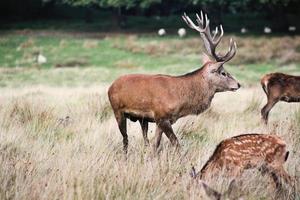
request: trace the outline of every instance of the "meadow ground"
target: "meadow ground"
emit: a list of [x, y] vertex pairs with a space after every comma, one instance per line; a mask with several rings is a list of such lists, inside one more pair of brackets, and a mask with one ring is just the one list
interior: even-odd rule
[[[282, 195], [283, 200], [287, 198], [295, 191], [299, 191], [300, 161], [300, 106], [296, 104], [278, 103], [271, 112], [269, 126], [263, 125], [260, 120], [260, 110], [267, 100], [259, 84], [260, 77], [267, 72], [280, 71], [299, 75], [299, 67], [300, 37], [247, 37], [235, 36], [240, 46], [237, 56], [226, 68], [242, 83], [243, 88], [237, 91], [217, 94], [214, 98], [210, 109], [198, 116], [191, 116], [181, 119], [173, 126], [182, 146], [180, 154], [174, 154], [168, 140], [164, 137], [162, 148], [158, 155], [152, 152], [152, 148], [145, 148], [138, 123], [128, 123], [129, 143], [129, 151], [126, 158], [122, 152], [122, 139], [117, 127], [106, 95], [107, 87], [117, 76], [127, 73], [157, 73], [180, 74], [190, 71], [201, 65], [200, 56], [200, 40], [195, 37], [180, 39], [175, 37], [159, 38], [149, 35], [115, 35], [67, 33], [57, 32], [30, 31], [21, 33], [17, 32], [3, 33], [0, 38], [0, 181], [0, 199], [206, 199], [202, 188], [194, 184], [189, 174], [192, 165], [199, 171], [221, 140], [233, 136], [246, 133], [272, 133], [280, 136], [287, 142], [290, 155], [285, 166], [290, 175], [297, 179], [292, 188], [286, 187]], [[243, 176], [234, 195], [241, 196], [245, 199], [270, 199], [275, 196], [267, 177], [263, 177], [255, 170], [249, 170]], [[229, 180], [221, 179], [207, 183], [212, 187], [222, 192], [227, 190]], [[45, 65], [38, 65], [35, 61], [35, 55], [39, 51], [49, 59]], [[150, 125], [149, 138], [154, 139], [154, 126]], [[277, 50], [284, 44], [283, 50]], [[300, 198], [298, 193], [296, 199]]]

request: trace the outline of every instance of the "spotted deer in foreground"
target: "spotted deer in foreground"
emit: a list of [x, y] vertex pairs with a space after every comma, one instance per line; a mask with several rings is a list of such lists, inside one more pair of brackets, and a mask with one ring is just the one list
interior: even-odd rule
[[259, 134], [244, 134], [223, 140], [217, 147], [212, 155], [197, 175], [201, 180], [205, 180], [221, 174], [219, 172], [224, 172], [226, 176], [236, 178], [242, 174], [244, 170], [256, 168], [260, 170], [264, 174], [269, 175], [275, 184], [276, 189], [280, 190], [282, 186], [282, 179], [291, 186], [292, 180], [288, 173], [285, 170], [283, 166], [288, 157], [289, 153], [286, 149], [286, 143], [282, 139], [275, 135]]
[[233, 58], [236, 52], [236, 44], [231, 38], [228, 52], [224, 55], [216, 54], [216, 48], [223, 36], [223, 31], [222, 26], [213, 34], [211, 33], [207, 16], [201, 12], [201, 16], [197, 16], [197, 21], [198, 25], [195, 25], [189, 17], [184, 14], [183, 18], [190, 28], [194, 29], [199, 32], [207, 52], [211, 59], [205, 63], [202, 67], [190, 73], [178, 76], [162, 75], [154, 75], [134, 74], [122, 76], [113, 82], [108, 91], [108, 97], [121, 133], [123, 137], [123, 146], [126, 153], [128, 145], [128, 140], [126, 120], [139, 121], [141, 126], [145, 144], [148, 145], [149, 141], [147, 135], [149, 122], [156, 122], [156, 129], [155, 138], [156, 136], [155, 149], [159, 147], [163, 132], [168, 137], [172, 145], [178, 147], [179, 143], [171, 126], [180, 118], [189, 115], [197, 115], [208, 109], [216, 92], [235, 91], [240, 88], [240, 84], [223, 68], [224, 64]]
[[229, 199], [229, 198], [233, 200], [234, 199], [243, 199], [238, 197], [240, 196], [235, 196], [239, 198], [232, 198], [233, 195], [232, 194], [236, 191], [233, 189], [237, 188], [237, 185], [235, 180], [232, 180], [229, 185], [228, 189], [224, 193], [220, 193], [220, 192], [214, 189], [205, 183], [203, 180], [197, 179], [197, 175], [196, 170], [193, 165], [191, 172], [190, 173], [190, 174], [192, 178], [196, 180], [197, 185], [202, 186], [206, 194], [209, 199], [218, 200]]
[[294, 76], [281, 73], [272, 73], [264, 76], [261, 80], [261, 84], [263, 89], [267, 96], [267, 104], [262, 108], [261, 113], [262, 118], [265, 124], [267, 124], [268, 120], [268, 116], [270, 111], [277, 102], [282, 101], [290, 103], [293, 102], [300, 102], [300, 76]]

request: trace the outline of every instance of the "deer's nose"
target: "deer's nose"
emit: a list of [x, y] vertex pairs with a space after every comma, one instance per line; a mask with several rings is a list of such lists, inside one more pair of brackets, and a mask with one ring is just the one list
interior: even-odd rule
[[239, 82], [237, 85], [238, 85], [238, 88], [242, 87], [241, 86]]

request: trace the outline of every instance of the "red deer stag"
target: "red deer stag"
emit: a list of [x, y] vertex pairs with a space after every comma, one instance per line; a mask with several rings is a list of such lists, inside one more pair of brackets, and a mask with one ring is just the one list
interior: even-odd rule
[[289, 153], [286, 149], [286, 143], [282, 139], [275, 135], [259, 134], [246, 134], [237, 136], [224, 140], [218, 145], [213, 154], [209, 159], [201, 170], [196, 176], [203, 180], [216, 176], [223, 170], [230, 177], [234, 178], [240, 176], [245, 169], [257, 168], [264, 174], [268, 174], [274, 182], [277, 189], [281, 189], [283, 179], [286, 183], [291, 184], [291, 178], [285, 170], [283, 165], [288, 157]]
[[268, 116], [270, 111], [273, 107], [278, 101], [282, 101], [290, 103], [291, 102], [300, 102], [300, 76], [293, 76], [281, 73], [272, 73], [264, 76], [261, 80], [261, 84], [263, 89], [267, 96], [267, 104], [262, 108], [261, 113], [262, 118], [266, 125], [268, 122]]
[[222, 25], [220, 28], [221, 31], [218, 35], [218, 27], [213, 37], [210, 31], [209, 24], [209, 20], [205, 14], [205, 19], [201, 11], [201, 17], [197, 16], [198, 27], [193, 23], [188, 16], [184, 14], [183, 18], [189, 27], [199, 32], [207, 50], [209, 55], [214, 59], [207, 62], [199, 69], [181, 76], [157, 75], [151, 75], [135, 74], [122, 76], [113, 82], [108, 91], [108, 96], [118, 124], [121, 133], [123, 137], [124, 150], [127, 151], [128, 143], [128, 137], [126, 129], [126, 117], [133, 121], [139, 121], [141, 126], [145, 144], [148, 145], [149, 141], [147, 137], [148, 126], [148, 122], [156, 122], [156, 142], [155, 147], [158, 148], [161, 140], [163, 131], [171, 142], [173, 146], [179, 146], [179, 143], [174, 133], [171, 125], [178, 119], [187, 115], [201, 113], [209, 107], [216, 92], [231, 91], [236, 91], [241, 85], [223, 68], [223, 64], [233, 58], [236, 52], [236, 44], [231, 38], [229, 50], [225, 55], [221, 56], [215, 52], [217, 46], [221, 40], [223, 33]]

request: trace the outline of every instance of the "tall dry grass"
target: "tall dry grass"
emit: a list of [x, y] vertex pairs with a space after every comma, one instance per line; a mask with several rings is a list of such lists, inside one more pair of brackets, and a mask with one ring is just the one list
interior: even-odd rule
[[[189, 175], [192, 164], [199, 170], [207, 160], [216, 146], [221, 140], [235, 135], [247, 133], [271, 133], [279, 135], [287, 141], [290, 156], [285, 166], [291, 176], [299, 177], [300, 173], [299, 145], [300, 137], [300, 107], [296, 104], [279, 103], [272, 111], [270, 118], [270, 125], [266, 128], [260, 121], [259, 110], [265, 102], [265, 98], [256, 98], [264, 95], [260, 88], [254, 88], [242, 89], [234, 93], [229, 92], [216, 95], [210, 109], [206, 112], [198, 116], [192, 116], [181, 119], [175, 124], [174, 128], [182, 146], [179, 154], [173, 152], [168, 140], [164, 138], [162, 148], [159, 154], [154, 154], [150, 148], [145, 148], [138, 123], [128, 123], [129, 141], [129, 152], [126, 157], [122, 151], [122, 140], [111, 111], [106, 95], [106, 87], [92, 88], [57, 88], [38, 87], [23, 89], [1, 89], [0, 100], [0, 199], [203, 199], [207, 198], [202, 188], [194, 184]], [[271, 199], [275, 194], [270, 187], [270, 181], [267, 177], [263, 177], [255, 170], [248, 170], [239, 182], [234, 195], [248, 199]], [[222, 192], [226, 191], [228, 186], [228, 180], [221, 178], [207, 183], [212, 187]], [[287, 199], [293, 190], [299, 188], [298, 182], [293, 188], [287, 188], [282, 195], [283, 199]], [[149, 136], [152, 140], [154, 136], [154, 125], [150, 126]]]

